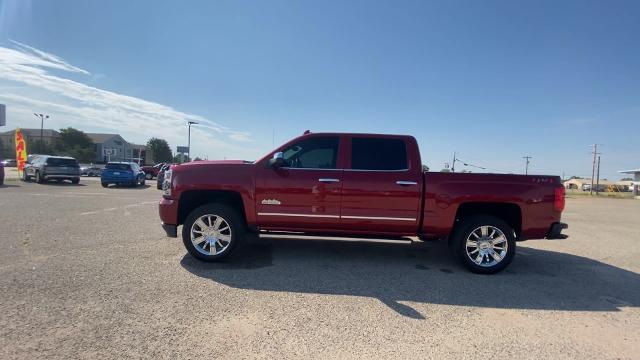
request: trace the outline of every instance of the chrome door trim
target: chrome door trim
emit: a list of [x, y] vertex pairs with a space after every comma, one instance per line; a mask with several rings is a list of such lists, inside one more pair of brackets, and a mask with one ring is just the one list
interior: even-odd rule
[[257, 214], [260, 216], [278, 216], [297, 217], [301, 217], [322, 218], [340, 218], [340, 216], [338, 215], [332, 215], [310, 214], [302, 214], [288, 213], [284, 213], [258, 212]]
[[328, 183], [336, 183], [340, 181], [339, 179], [333, 178], [319, 178], [318, 180], [319, 182]]
[[409, 218], [389, 217], [380, 217], [360, 216], [341, 216], [342, 219], [353, 219], [374, 220], [381, 220], [402, 221], [416, 221], [416, 219], [414, 218]]
[[259, 212], [258, 211], [258, 216], [274, 216], [297, 217], [324, 218], [332, 218], [349, 219], [372, 220], [378, 220], [401, 221], [411, 221], [415, 222], [417, 220], [414, 218], [388, 217], [359, 216], [347, 216], [335, 215], [313, 214], [307, 214], [285, 213]]

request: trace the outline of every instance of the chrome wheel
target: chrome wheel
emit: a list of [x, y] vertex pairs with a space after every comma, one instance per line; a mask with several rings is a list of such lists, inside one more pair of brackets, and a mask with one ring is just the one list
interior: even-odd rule
[[498, 228], [493, 226], [480, 226], [471, 232], [466, 241], [465, 248], [467, 256], [476, 264], [483, 267], [490, 267], [499, 263], [507, 256], [508, 248], [508, 243], [507, 238], [503, 232]]
[[232, 239], [232, 233], [230, 225], [225, 219], [220, 216], [212, 214], [207, 214], [199, 217], [192, 225], [190, 231], [190, 238], [193, 245], [197, 251], [205, 255], [217, 255], [222, 253], [228, 249]]

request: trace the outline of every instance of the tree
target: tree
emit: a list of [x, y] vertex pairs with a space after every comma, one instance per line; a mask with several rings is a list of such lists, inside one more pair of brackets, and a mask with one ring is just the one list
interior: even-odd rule
[[60, 138], [55, 145], [58, 155], [64, 155], [73, 157], [80, 162], [91, 162], [95, 160], [96, 156], [94, 143], [88, 135], [82, 131], [71, 127], [60, 129]]
[[173, 156], [172, 161], [174, 163], [179, 163], [190, 162], [190, 159], [188, 155], [184, 155], [184, 156], [180, 154], [177, 154]]
[[154, 162], [156, 163], [173, 162], [173, 155], [171, 150], [166, 140], [153, 137], [146, 143], [147, 151], [151, 151]]
[[51, 144], [45, 141], [41, 142], [39, 138], [31, 141], [27, 143], [27, 150], [29, 154], [55, 155], [59, 154], [58, 148], [58, 143]]
[[633, 178], [627, 177], [623, 178], [619, 181], [634, 181]]

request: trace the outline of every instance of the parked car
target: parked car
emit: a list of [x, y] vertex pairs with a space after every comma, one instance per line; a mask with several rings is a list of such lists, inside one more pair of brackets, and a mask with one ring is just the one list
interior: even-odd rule
[[4, 183], [5, 174], [4, 167], [4, 166], [1, 162], [0, 164], [0, 185], [3, 185]]
[[43, 155], [38, 155], [31, 158], [27, 164], [26, 164], [22, 173], [22, 179], [26, 181], [34, 178], [37, 183], [43, 183], [49, 180], [56, 180], [60, 181], [65, 180], [69, 180], [74, 184], [78, 184], [80, 180], [80, 170], [78, 162], [73, 157]]
[[141, 168], [145, 173], [145, 177], [147, 180], [151, 180], [155, 177], [157, 177], [160, 171], [164, 164], [165, 163], [160, 163], [153, 166], [142, 166]]
[[412, 136], [360, 134], [319, 133], [302, 135], [255, 162], [233, 161], [215, 161], [193, 162], [175, 166], [166, 171], [159, 211], [163, 227], [169, 237], [177, 237], [178, 226], [182, 225], [182, 240], [189, 253], [201, 261], [217, 261], [231, 255], [248, 236], [296, 232], [296, 236], [339, 236], [401, 238], [414, 235], [424, 240], [447, 239], [457, 259], [472, 272], [489, 274], [503, 270], [513, 260], [516, 250], [516, 242], [528, 239], [560, 239], [568, 237], [560, 232], [568, 226], [560, 221], [565, 202], [564, 189], [558, 176], [424, 172], [417, 142]]
[[103, 187], [107, 187], [111, 184], [119, 185], [138, 186], [145, 186], [145, 173], [140, 169], [139, 165], [133, 162], [108, 162], [101, 173], [101, 183]]
[[162, 187], [164, 179], [164, 175], [167, 170], [169, 170], [172, 165], [175, 165], [173, 164], [163, 164], [158, 173], [157, 176], [156, 186], [158, 190], [162, 190]]
[[15, 167], [17, 166], [17, 162], [16, 159], [6, 159], [1, 162], [1, 164], [5, 167]]
[[102, 171], [102, 168], [98, 166], [94, 166], [90, 165], [88, 166], [82, 166], [80, 167], [80, 171], [81, 175], [91, 177], [100, 176]]

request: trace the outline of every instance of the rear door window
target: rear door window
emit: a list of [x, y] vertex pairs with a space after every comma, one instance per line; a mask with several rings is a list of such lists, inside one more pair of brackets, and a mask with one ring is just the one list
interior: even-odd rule
[[105, 168], [110, 170], [127, 171], [131, 170], [129, 165], [127, 164], [108, 163]]
[[383, 138], [353, 137], [352, 140], [351, 169], [358, 170], [377, 170], [381, 171], [406, 170], [408, 169], [407, 151], [405, 141], [401, 139]]
[[75, 159], [59, 158], [48, 158], [46, 162], [47, 166], [69, 167], [77, 167], [79, 166], [76, 160]]

